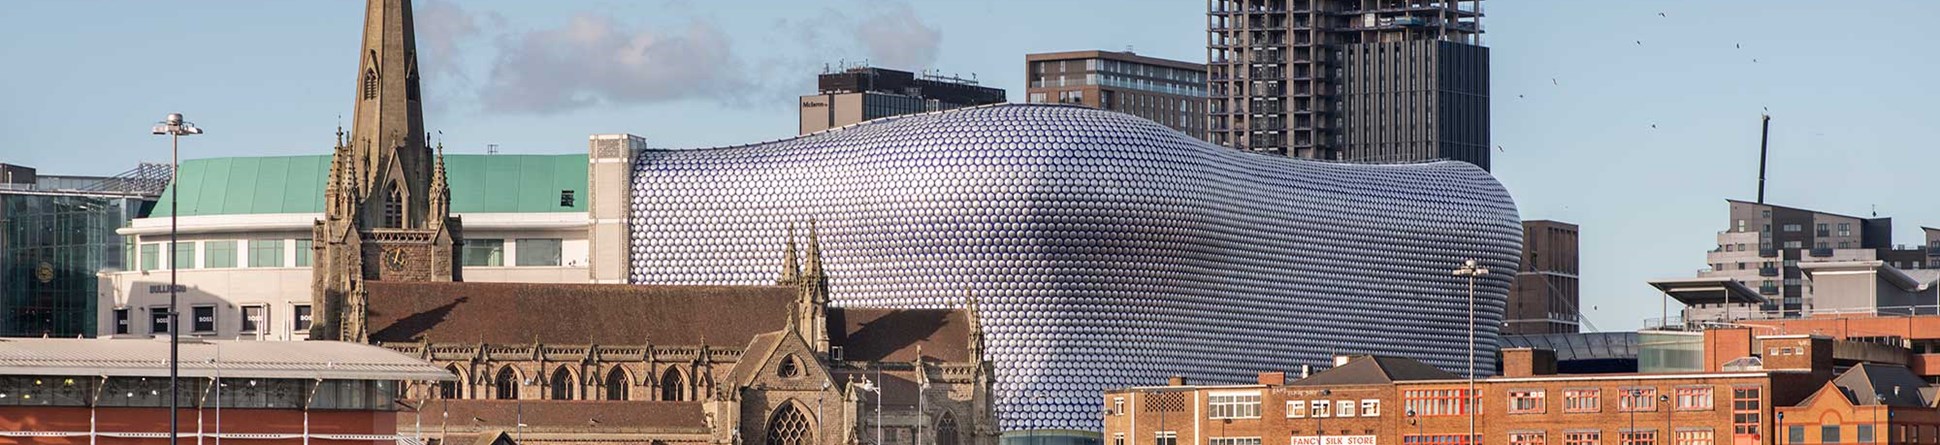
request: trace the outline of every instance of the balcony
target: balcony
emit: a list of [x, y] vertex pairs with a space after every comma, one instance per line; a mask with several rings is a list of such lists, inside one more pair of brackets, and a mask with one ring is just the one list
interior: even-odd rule
[[1774, 277], [1779, 276], [1779, 269], [1776, 267], [1761, 267], [1759, 270], [1759, 275], [1767, 277]]
[[1829, 257], [1833, 255], [1833, 249], [1827, 248], [1814, 248], [1810, 250], [1809, 255], [1815, 257]]
[[1769, 258], [1778, 256], [1778, 251], [1774, 248], [1759, 248], [1759, 256]]

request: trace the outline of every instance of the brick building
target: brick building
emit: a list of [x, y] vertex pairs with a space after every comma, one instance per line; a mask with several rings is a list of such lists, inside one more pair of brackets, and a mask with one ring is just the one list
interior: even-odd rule
[[1206, 67], [1202, 64], [1147, 56], [1126, 52], [1090, 50], [1026, 54], [1027, 102], [1032, 103], [1063, 103], [1122, 112], [1146, 118], [1200, 139], [1206, 139]]
[[[1863, 363], [1849, 366], [1834, 355], [1840, 344], [1825, 336], [1799, 335], [1753, 336], [1750, 329], [1716, 329], [1703, 333], [1702, 370], [1688, 372], [1556, 375], [1554, 353], [1539, 349], [1511, 349], [1503, 351], [1503, 375], [1475, 381], [1476, 405], [1468, 403], [1469, 381], [1406, 358], [1366, 356], [1338, 358], [1336, 367], [1291, 381], [1281, 372], [1262, 373], [1256, 385], [1187, 386], [1180, 378], [1165, 386], [1117, 389], [1104, 393], [1104, 436], [1110, 445], [1206, 445], [1431, 444], [1497, 443], [1520, 444], [1780, 444], [1778, 433], [1804, 431], [1788, 443], [1909, 443], [1930, 443], [1940, 435], [1935, 429], [1934, 389], [1900, 366]], [[1466, 440], [1473, 405], [1476, 440]], [[1878, 399], [1851, 395], [1877, 393], [1886, 395]], [[1923, 410], [1920, 414], [1890, 414]], [[1854, 442], [1865, 437], [1878, 442]]]

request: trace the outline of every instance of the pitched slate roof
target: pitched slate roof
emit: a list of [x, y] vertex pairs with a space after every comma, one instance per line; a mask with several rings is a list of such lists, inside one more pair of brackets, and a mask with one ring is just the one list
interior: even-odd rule
[[1364, 355], [1352, 357], [1347, 363], [1287, 384], [1290, 386], [1315, 386], [1383, 384], [1399, 381], [1424, 380], [1459, 379], [1459, 376], [1409, 358]]
[[1831, 383], [1840, 389], [1842, 394], [1853, 404], [1864, 406], [1884, 404], [1888, 406], [1919, 407], [1927, 407], [1933, 402], [1926, 397], [1928, 383], [1905, 367], [1862, 363], [1834, 378]]
[[779, 286], [690, 286], [599, 284], [379, 282], [367, 282], [370, 338], [378, 343], [447, 342], [507, 344], [631, 344], [747, 346], [758, 334], [776, 331], [786, 325], [795, 296], [795, 288]]
[[971, 324], [966, 310], [954, 309], [888, 309], [866, 308], [830, 308], [828, 315], [830, 345], [843, 347], [843, 360], [907, 362], [916, 361], [918, 346], [925, 360], [951, 362], [967, 362], [972, 360], [969, 351]]
[[[324, 208], [323, 191], [329, 173], [330, 155], [302, 156], [223, 157], [182, 161], [179, 179], [181, 216], [296, 213], [321, 213]], [[587, 208], [588, 161], [586, 153], [553, 155], [446, 155], [446, 161], [453, 213], [502, 213], [585, 212]], [[149, 217], [167, 217], [178, 205], [165, 190]], [[568, 205], [562, 206], [561, 191], [572, 191], [576, 198]]]

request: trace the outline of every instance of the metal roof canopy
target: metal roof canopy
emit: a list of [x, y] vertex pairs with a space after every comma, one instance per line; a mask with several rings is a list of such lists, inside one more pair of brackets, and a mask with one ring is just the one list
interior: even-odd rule
[[[368, 380], [424, 380], [453, 381], [457, 378], [447, 370], [385, 348], [366, 344], [326, 341], [250, 341], [181, 339], [180, 376], [206, 378], [219, 376], [229, 378]], [[154, 339], [82, 339], [14, 338], [0, 339], [0, 375], [132, 377], [168, 377], [168, 342], [162, 337]]]
[[[183, 160], [180, 168], [180, 203], [165, 190], [148, 217], [166, 217], [180, 204], [183, 216], [301, 213], [321, 213], [324, 209], [324, 188], [329, 175], [330, 155], [229, 157]], [[486, 155], [452, 154], [445, 156], [451, 196], [451, 209], [454, 214], [475, 213], [518, 213], [583, 212], [587, 211], [588, 154], [530, 155]], [[568, 191], [575, 195], [567, 206], [561, 196]]]
[[1766, 304], [1769, 300], [1741, 282], [1727, 277], [1700, 277], [1696, 278], [1663, 279], [1650, 281], [1649, 284], [1674, 299], [1686, 305], [1705, 304], [1718, 304], [1722, 302]]

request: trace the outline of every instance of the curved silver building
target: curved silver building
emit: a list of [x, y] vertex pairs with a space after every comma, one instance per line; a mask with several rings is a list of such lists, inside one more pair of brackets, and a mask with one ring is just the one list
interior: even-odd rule
[[1521, 252], [1519, 217], [1507, 191], [1485, 171], [1460, 161], [1370, 166], [1312, 161], [1220, 148], [1143, 119], [1113, 112], [1057, 105], [999, 105], [883, 119], [788, 140], [727, 148], [641, 152], [633, 173], [631, 280], [638, 283], [759, 284], [776, 280], [787, 224], [817, 221], [834, 303], [845, 306], [942, 307], [962, 304], [967, 290], [978, 297], [998, 378], [999, 412], [1005, 429], [1098, 429], [1104, 388], [1162, 383], [1168, 375], [1183, 375], [1197, 382], [1251, 382], [1257, 372], [1329, 364], [1335, 354], [1372, 353], [1413, 357], [1460, 374], [1467, 364], [1468, 281], [1450, 272], [1469, 257], [1498, 272], [1476, 282], [1479, 370], [1490, 372], [1506, 294]]

